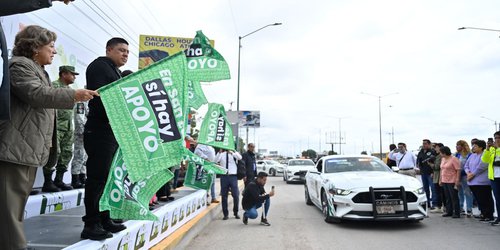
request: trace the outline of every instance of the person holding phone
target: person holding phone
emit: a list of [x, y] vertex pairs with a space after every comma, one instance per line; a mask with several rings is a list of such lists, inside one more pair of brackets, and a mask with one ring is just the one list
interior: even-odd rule
[[245, 188], [243, 192], [242, 206], [245, 212], [243, 214], [243, 222], [246, 226], [248, 223], [248, 219], [254, 219], [258, 217], [257, 209], [261, 207], [264, 203], [264, 210], [262, 214], [260, 224], [266, 226], [271, 226], [267, 219], [268, 212], [270, 207], [270, 197], [275, 196], [274, 185], [269, 193], [266, 193], [264, 187], [267, 181], [268, 174], [264, 172], [259, 172], [256, 179], [248, 184]]

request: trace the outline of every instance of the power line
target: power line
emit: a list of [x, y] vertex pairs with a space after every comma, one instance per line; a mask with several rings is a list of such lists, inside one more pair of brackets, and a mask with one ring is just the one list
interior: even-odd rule
[[112, 28], [121, 36], [123, 36], [123, 34], [112, 24], [97, 11], [86, 1], [83, 1], [85, 4], [86, 5], [96, 14]]
[[89, 35], [88, 34], [87, 32], [82, 29], [77, 25], [76, 25], [73, 23], [63, 15], [56, 11], [56, 8], [48, 8], [53, 11], [57, 14], [67, 22], [73, 26], [73, 27], [77, 29], [83, 34], [85, 34], [89, 36], [86, 37], [88, 37], [95, 42], [96, 42], [97, 45], [102, 46], [101, 42], [97, 41], [94, 37]]
[[79, 12], [85, 16], [90, 20], [102, 30], [106, 33], [111, 37], [112, 37], [114, 36], [110, 33], [99, 24], [97, 22], [96, 23], [94, 19], [89, 16], [84, 12], [75, 4], [71, 4], [71, 6], [74, 6]]
[[153, 18], [155, 20], [159, 27], [161, 27], [161, 29], [166, 33], [163, 35], [167, 35], [167, 33], [163, 26], [158, 20], [154, 14], [147, 6], [144, 2], [145, 1], [140, 1], [143, 5], [145, 8]]
[[114, 8], [111, 8], [106, 2], [108, 1], [102, 1], [103, 4], [107, 6], [110, 11], [121, 21], [121, 23], [125, 25], [128, 29], [133, 31], [133, 30], [128, 24], [128, 22], [126, 22], [112, 9]]
[[[102, 16], [91, 6], [85, 1], [83, 1], [87, 6], [103, 20], [117, 32], [122, 36], [123, 36], [120, 31], [119, 31], [111, 24]], [[138, 55], [136, 53], [132, 52], [129, 52], [132, 54], [137, 57]], [[112, 38], [114, 36], [112, 35], [111, 34], [107, 32]], [[74, 6], [76, 6], [75, 4]], [[95, 24], [95, 21], [94, 22]]]
[[32, 12], [33, 13], [27, 13], [39, 19], [47, 25], [51, 27], [51, 28], [59, 33], [64, 35], [71, 40], [72, 40], [84, 48], [88, 50], [97, 56], [99, 55], [94, 51], [83, 44], [77, 40], [73, 39], [71, 36], [60, 30], [43, 19]]
[[117, 27], [125, 33], [131, 40], [131, 41], [135, 43], [138, 48], [139, 45], [132, 36], [119, 25], [110, 17], [98, 6], [91, 0], [90, 2], [104, 14], [110, 21], [114, 23], [116, 27]]
[[133, 5], [132, 5], [131, 1], [125, 1], [123, 2], [127, 2], [132, 8], [139, 17], [143, 20], [146, 25], [150, 30], [154, 30], [149, 24], [149, 23], [146, 19], [145, 20], [141, 14], [140, 16], [140, 12], [139, 14], [137, 8]]
[[236, 34], [238, 34], [238, 31], [234, 15], [234, 12], [231, 4], [231, 0], [227, 0], [228, 2], [229, 7], [233, 23], [233, 24]]

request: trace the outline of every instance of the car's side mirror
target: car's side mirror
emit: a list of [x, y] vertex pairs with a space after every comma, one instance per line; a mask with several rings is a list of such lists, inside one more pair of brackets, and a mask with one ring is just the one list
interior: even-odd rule
[[310, 171], [308, 172], [310, 173], [315, 174], [319, 174], [318, 175], [321, 173], [316, 170], [312, 170]]

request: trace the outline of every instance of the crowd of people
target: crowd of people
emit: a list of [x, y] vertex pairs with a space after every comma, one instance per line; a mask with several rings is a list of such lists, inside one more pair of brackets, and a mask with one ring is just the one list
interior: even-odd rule
[[[44, 180], [42, 192], [55, 192], [77, 188], [85, 188], [83, 227], [81, 239], [103, 240], [127, 228], [121, 221], [111, 218], [109, 211], [99, 211], [99, 202], [104, 190], [112, 161], [118, 146], [97, 89], [118, 80], [130, 72], [121, 72], [120, 68], [127, 63], [129, 51], [127, 40], [118, 37], [112, 38], [105, 45], [105, 56], [99, 57], [89, 64], [85, 72], [87, 86], [83, 89], [74, 89], [69, 87], [79, 74], [72, 65], [60, 65], [58, 80], [51, 82], [44, 66], [52, 64], [55, 53], [56, 33], [37, 25], [25, 26], [15, 37], [11, 60], [7, 58], [7, 48], [2, 28], [0, 24], [1, 73], [0, 98], [0, 172], [0, 222], [0, 249], [26, 249], [27, 245], [23, 227], [24, 211], [29, 195], [35, 193], [32, 189], [35, 179], [37, 168], [43, 166]], [[227, 199], [230, 191], [234, 201], [233, 214], [238, 219], [239, 192], [235, 175], [237, 161], [245, 161], [248, 171], [244, 180], [249, 192], [243, 194], [243, 221], [246, 225], [249, 218], [256, 218], [256, 209], [264, 203], [266, 208], [260, 223], [264, 225], [269, 225], [266, 217], [269, 206], [269, 198], [275, 192], [265, 193], [264, 187], [266, 179], [265, 173], [256, 173], [255, 157], [253, 144], [248, 145], [248, 151], [242, 155], [231, 151], [222, 151], [217, 155], [212, 147], [195, 143], [194, 152], [206, 160], [220, 164], [228, 169], [227, 175], [221, 176], [222, 198], [224, 217], [228, 218]], [[0, 16], [22, 13], [52, 6], [52, 1], [35, 0], [19, 1], [8, 0], [0, 2]], [[157, 194], [160, 200], [171, 201], [171, 183], [167, 183]], [[63, 177], [71, 162], [72, 184], [64, 184]], [[180, 167], [173, 167], [174, 174], [173, 189], [175, 189]], [[213, 184], [210, 193], [212, 202], [218, 202]], [[61, 0], [67, 4], [73, 0]]]
[[[500, 217], [498, 213], [500, 209], [500, 153], [496, 152], [500, 145], [500, 130], [486, 141], [475, 138], [471, 140], [470, 144], [464, 140], [457, 141], [455, 146], [456, 150], [453, 154], [451, 148], [440, 143], [432, 143], [427, 139], [423, 140], [421, 149], [416, 156], [407, 150], [405, 143], [391, 144], [387, 162], [389, 166], [399, 168], [399, 173], [414, 177], [420, 174], [424, 190], [427, 197], [427, 205], [431, 213], [442, 213], [443, 217], [459, 218], [464, 217], [474, 217], [483, 222], [496, 226], [500, 225]], [[474, 215], [472, 211], [474, 206], [478, 207], [480, 214]], [[495, 207], [497, 212], [497, 218], [494, 217]]]

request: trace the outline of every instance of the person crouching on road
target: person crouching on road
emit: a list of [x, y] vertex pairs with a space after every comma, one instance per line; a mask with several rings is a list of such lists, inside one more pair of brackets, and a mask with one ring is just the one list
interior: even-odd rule
[[243, 222], [246, 226], [248, 223], [248, 218], [253, 219], [257, 218], [258, 214], [257, 209], [261, 207], [264, 202], [264, 210], [261, 217], [261, 225], [270, 226], [270, 224], [267, 220], [267, 216], [270, 206], [270, 197], [274, 196], [274, 187], [268, 195], [264, 188], [266, 183], [268, 174], [264, 172], [259, 172], [256, 179], [248, 184], [245, 188], [243, 192], [242, 206], [244, 210], [243, 218]]

